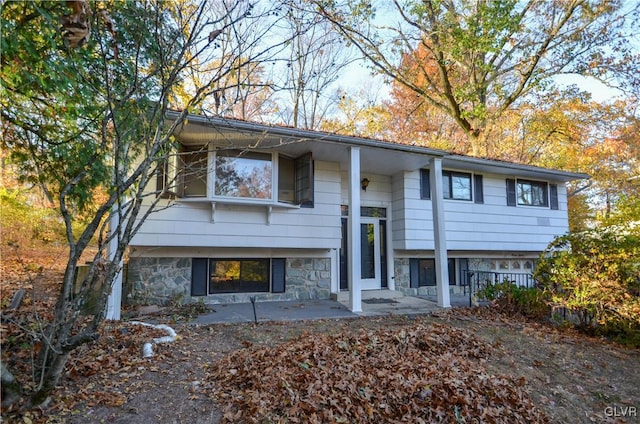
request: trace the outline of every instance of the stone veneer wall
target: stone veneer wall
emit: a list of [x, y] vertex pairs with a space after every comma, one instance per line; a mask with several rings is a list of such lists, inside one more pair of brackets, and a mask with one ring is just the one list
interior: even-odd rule
[[331, 267], [331, 262], [329, 258], [289, 258], [286, 262], [285, 293], [245, 293], [219, 294], [194, 297], [190, 297], [191, 283], [191, 258], [130, 258], [127, 268], [127, 276], [125, 292], [125, 301], [130, 304], [166, 304], [172, 301], [187, 303], [201, 300], [213, 304], [250, 302], [249, 297], [255, 296], [256, 301], [330, 299]]
[[191, 258], [130, 258], [127, 267], [127, 273], [123, 301], [129, 304], [166, 304], [173, 300], [178, 300], [186, 303], [190, 295], [191, 267]]
[[[410, 262], [409, 258], [396, 258], [394, 262], [395, 282], [396, 290], [401, 292], [405, 295], [414, 296], [436, 296], [437, 294], [436, 286], [425, 286], [417, 288], [410, 288]], [[490, 260], [473, 258], [468, 260], [468, 268], [472, 271], [490, 271]], [[459, 285], [450, 285], [450, 294], [464, 294], [465, 288]]]

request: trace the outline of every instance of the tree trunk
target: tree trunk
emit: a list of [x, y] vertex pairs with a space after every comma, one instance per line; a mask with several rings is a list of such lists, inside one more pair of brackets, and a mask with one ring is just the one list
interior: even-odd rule
[[1, 380], [2, 407], [6, 407], [11, 405], [15, 402], [21, 397], [22, 393], [20, 385], [8, 368], [5, 367], [4, 363], [0, 360]]
[[48, 398], [50, 394], [56, 386], [61, 376], [70, 354], [67, 350], [60, 353], [56, 353], [51, 350], [50, 352], [53, 356], [42, 380], [42, 382], [38, 390], [31, 395], [29, 403], [29, 407], [36, 407], [42, 405]]

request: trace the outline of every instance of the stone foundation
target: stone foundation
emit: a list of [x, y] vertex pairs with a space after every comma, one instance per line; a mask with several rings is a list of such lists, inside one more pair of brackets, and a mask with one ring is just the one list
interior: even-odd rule
[[[410, 262], [409, 258], [396, 258], [394, 262], [395, 284], [395, 289], [407, 296], [437, 296], [437, 290], [436, 286], [424, 286], [416, 288], [410, 288]], [[464, 286], [456, 285], [449, 285], [449, 291], [451, 295], [455, 295], [466, 294]]]
[[220, 294], [191, 297], [191, 258], [132, 258], [128, 261], [124, 301], [129, 304], [167, 304], [171, 302], [188, 303], [200, 301], [213, 304], [250, 302], [249, 298], [254, 296], [257, 301], [302, 300], [330, 299], [331, 282], [331, 262], [329, 258], [290, 258], [286, 260], [285, 283], [285, 293], [242, 293]]

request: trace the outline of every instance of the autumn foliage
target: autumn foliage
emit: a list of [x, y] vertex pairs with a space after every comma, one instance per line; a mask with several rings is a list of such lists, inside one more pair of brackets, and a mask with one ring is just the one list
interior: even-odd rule
[[571, 234], [558, 238], [550, 244], [538, 265], [535, 276], [547, 293], [552, 306], [563, 314], [556, 317], [573, 323], [579, 328], [588, 332], [612, 337], [624, 343], [640, 346], [640, 226], [636, 223], [628, 223], [624, 225], [617, 225]]
[[481, 422], [548, 422], [548, 418], [529, 398], [524, 387], [525, 380], [492, 375], [484, 368], [483, 361], [492, 351], [491, 347], [466, 331], [436, 324], [426, 325], [419, 323], [401, 330], [381, 329], [331, 335], [305, 335], [296, 340], [272, 348], [250, 347], [234, 352], [215, 364], [209, 378], [215, 380], [217, 399], [224, 409], [223, 422], [289, 422], [294, 423], [349, 422], [369, 423], [396, 422], [433, 423], [442, 422], [465, 422], [473, 417]]

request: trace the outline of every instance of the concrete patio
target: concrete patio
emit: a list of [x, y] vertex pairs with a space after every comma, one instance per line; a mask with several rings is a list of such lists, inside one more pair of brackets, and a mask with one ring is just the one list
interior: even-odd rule
[[[221, 304], [211, 305], [212, 312], [198, 317], [193, 323], [202, 325], [224, 323], [229, 323], [310, 320], [323, 319], [355, 318], [364, 316], [409, 315], [427, 314], [440, 309], [437, 305], [435, 298], [406, 296], [399, 292], [386, 290], [362, 291], [362, 313], [353, 313], [348, 308], [348, 293], [344, 292], [339, 294], [335, 300], [304, 300], [261, 302], [256, 302], [254, 316], [254, 305], [250, 303]], [[463, 307], [468, 306], [468, 297], [462, 296], [451, 296], [451, 303], [453, 307]]]

